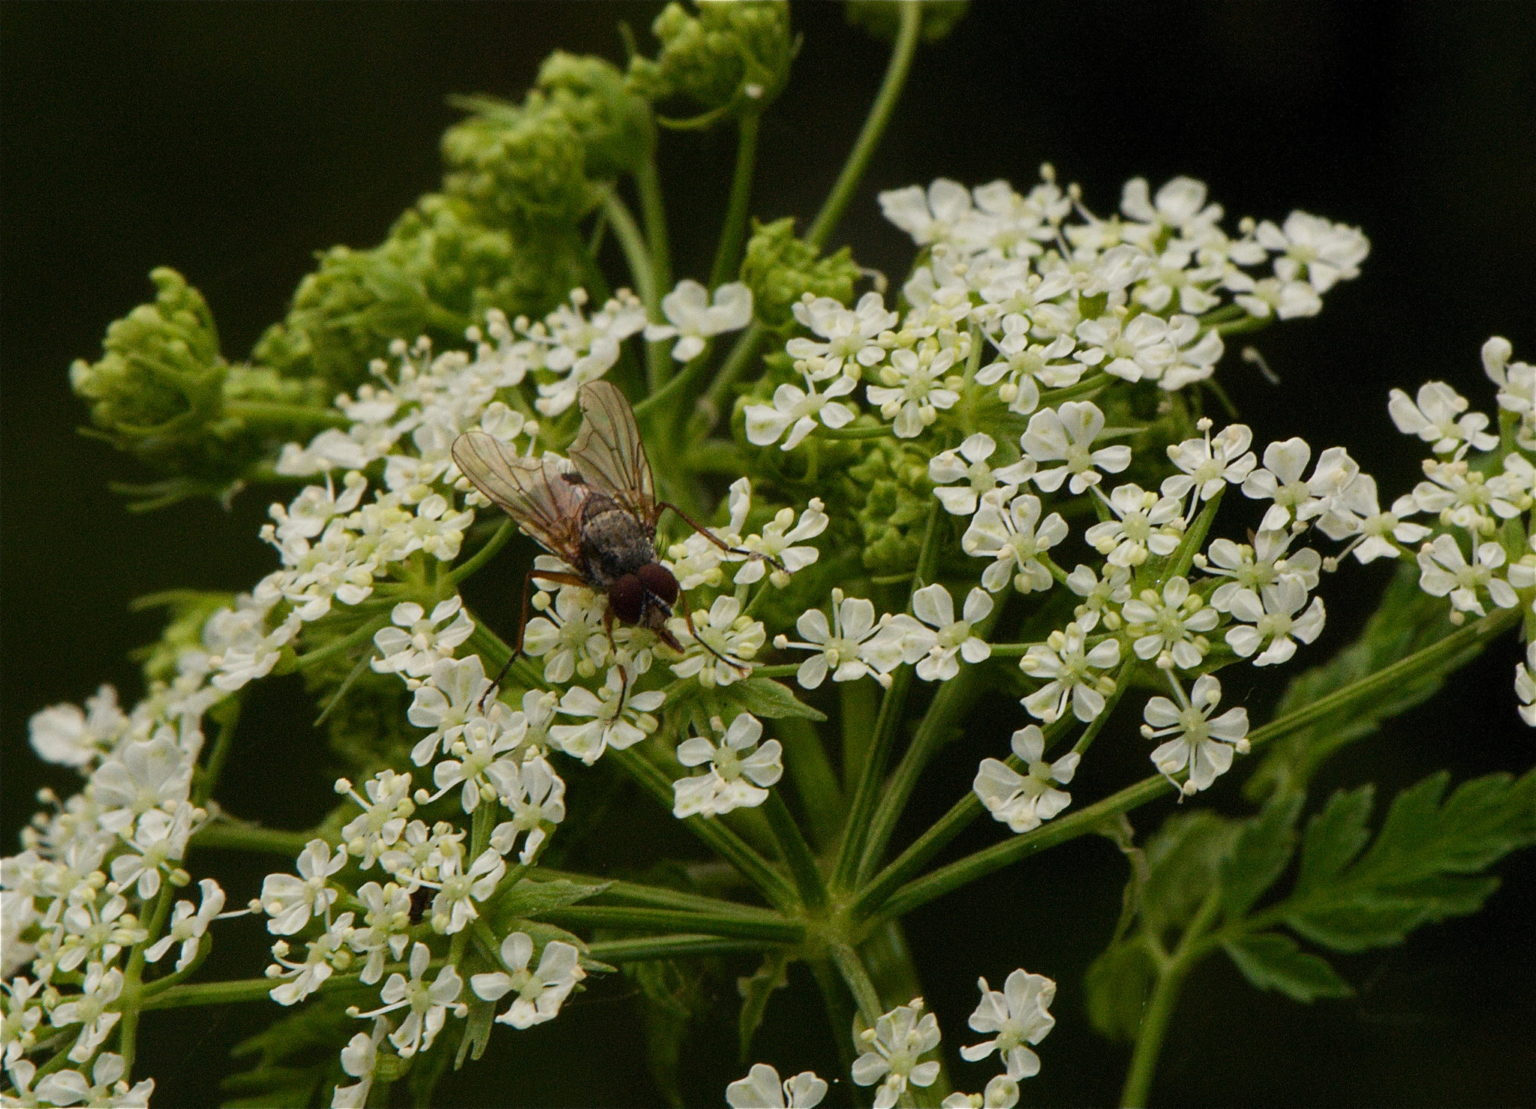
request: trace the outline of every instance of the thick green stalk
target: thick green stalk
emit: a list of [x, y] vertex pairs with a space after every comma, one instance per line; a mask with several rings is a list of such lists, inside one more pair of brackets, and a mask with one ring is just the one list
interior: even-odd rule
[[883, 81], [852, 150], [838, 178], [806, 236], [806, 240], [818, 248], [825, 246], [850, 201], [889, 122], [909, 73], [918, 42], [922, 16], [920, 3], [899, 4], [900, 26]]
[[755, 112], [739, 116], [736, 159], [727, 211], [710, 276], [709, 288], [717, 288], [735, 276], [738, 267], [749, 214], [761, 118]]
[[1182, 936], [1177, 950], [1157, 967], [1157, 977], [1138, 1030], [1132, 1058], [1120, 1100], [1121, 1107], [1145, 1106], [1158, 1057], [1184, 981], [1207, 949], [1204, 940], [1206, 930], [1217, 914], [1220, 904], [1219, 891], [1213, 890], [1206, 898]]
[[712, 914], [623, 906], [597, 906], [578, 904], [549, 910], [541, 914], [540, 919], [564, 927], [582, 927], [681, 932], [689, 934], [739, 938], [776, 943], [797, 943], [803, 941], [804, 925], [782, 918], [770, 921], [743, 917], [736, 914]]

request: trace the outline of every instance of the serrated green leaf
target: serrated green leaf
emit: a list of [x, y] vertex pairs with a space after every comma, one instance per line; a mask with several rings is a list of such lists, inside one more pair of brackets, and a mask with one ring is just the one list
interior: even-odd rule
[[790, 688], [777, 681], [766, 678], [747, 678], [716, 690], [721, 698], [762, 719], [802, 718], [814, 721], [823, 721], [827, 718], [821, 712], [799, 700]]
[[1220, 870], [1222, 903], [1228, 919], [1240, 919], [1278, 878], [1291, 860], [1295, 847], [1295, 825], [1304, 798], [1300, 794], [1273, 798], [1257, 816], [1241, 824], [1230, 852], [1222, 862]]
[[1298, 891], [1310, 890], [1329, 881], [1356, 856], [1369, 840], [1370, 834], [1366, 824], [1374, 802], [1374, 786], [1367, 784], [1356, 789], [1336, 792], [1321, 811], [1310, 819], [1303, 836], [1300, 864], [1296, 887]]
[[739, 1021], [739, 1049], [743, 1059], [751, 1058], [751, 1042], [762, 1021], [769, 1000], [773, 993], [787, 984], [786, 971], [790, 958], [787, 952], [775, 951], [767, 954], [754, 974], [737, 979], [743, 1000]]
[[342, 1076], [337, 1059], [337, 1050], [356, 1029], [356, 1021], [345, 1013], [345, 1004], [334, 997], [322, 996], [299, 1010], [286, 1013], [264, 1029], [231, 1048], [233, 1058], [254, 1057], [247, 1070], [222, 1079], [223, 1104], [238, 1109], [257, 1109], [261, 1107], [302, 1107], [315, 1103], [322, 1088]]
[[1422, 924], [1476, 911], [1498, 885], [1496, 877], [1476, 874], [1511, 851], [1536, 842], [1536, 770], [1517, 780], [1503, 773], [1468, 781], [1445, 798], [1448, 775], [1437, 773], [1403, 791], [1394, 800], [1374, 840], [1359, 854], [1367, 798], [1362, 791], [1335, 797], [1305, 832], [1304, 854], [1312, 859], [1304, 879], [1280, 910], [1290, 927], [1313, 941], [1339, 950], [1354, 951], [1396, 943]]
[[1293, 939], [1278, 933], [1260, 933], [1225, 942], [1222, 946], [1244, 977], [1256, 988], [1281, 992], [1297, 1001], [1308, 1003], [1320, 997], [1345, 997], [1353, 994], [1353, 989], [1323, 958], [1301, 951]]
[[1101, 1034], [1114, 1040], [1129, 1042], [1136, 1036], [1155, 977], [1154, 967], [1145, 949], [1139, 942], [1116, 943], [1095, 959], [1088, 969], [1084, 981], [1088, 1013], [1093, 1027]]

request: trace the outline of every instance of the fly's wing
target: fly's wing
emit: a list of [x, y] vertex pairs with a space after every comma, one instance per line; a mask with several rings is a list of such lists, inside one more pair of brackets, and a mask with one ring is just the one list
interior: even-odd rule
[[621, 391], [606, 380], [584, 384], [577, 395], [584, 421], [567, 455], [590, 485], [616, 501], [654, 531], [657, 512], [652, 474], [631, 408]]
[[489, 433], [473, 430], [460, 435], [450, 450], [459, 469], [479, 491], [510, 515], [522, 529], [552, 553], [574, 566], [580, 565], [580, 527], [582, 506], [589, 489], [567, 473], [554, 458], [533, 459], [519, 455]]

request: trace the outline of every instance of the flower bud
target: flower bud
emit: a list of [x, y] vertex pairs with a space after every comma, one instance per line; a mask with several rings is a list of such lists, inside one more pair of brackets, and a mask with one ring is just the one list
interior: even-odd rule
[[663, 46], [655, 59], [633, 57], [628, 76], [632, 88], [654, 102], [683, 97], [704, 108], [703, 114], [677, 126], [705, 126], [727, 116], [740, 117], [760, 113], [783, 89], [795, 48], [790, 34], [787, 5], [777, 0], [740, 0], [736, 2], [699, 4], [694, 15], [678, 3], [669, 4], [652, 24], [652, 31]]
[[854, 286], [860, 272], [847, 247], [822, 258], [815, 247], [795, 237], [793, 219], [787, 218], [767, 224], [754, 222], [753, 235], [748, 242], [739, 277], [752, 293], [756, 319], [774, 330], [783, 330], [792, 323], [792, 307], [806, 294], [831, 298], [845, 304], [852, 299]]

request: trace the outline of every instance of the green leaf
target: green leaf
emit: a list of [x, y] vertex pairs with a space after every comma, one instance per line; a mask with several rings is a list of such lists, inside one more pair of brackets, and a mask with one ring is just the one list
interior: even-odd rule
[[321, 1093], [337, 1080], [346, 1080], [337, 1060], [337, 1050], [361, 1025], [346, 1014], [346, 1001], [333, 997], [320, 997], [297, 1011], [287, 1012], [258, 1033], [238, 1043], [231, 1051], [233, 1058], [253, 1057], [247, 1071], [227, 1076], [221, 1083], [225, 1106], [235, 1109], [266, 1109], [270, 1107], [305, 1107], [319, 1102]]
[[1220, 872], [1222, 901], [1228, 919], [1236, 920], [1244, 916], [1259, 898], [1279, 877], [1290, 861], [1295, 849], [1295, 825], [1304, 797], [1299, 794], [1273, 798], [1258, 816], [1242, 823], [1230, 852], [1222, 862]]
[[1095, 959], [1088, 969], [1084, 981], [1088, 1014], [1093, 1027], [1103, 1036], [1119, 1041], [1128, 1042], [1135, 1040], [1156, 976], [1155, 968], [1144, 944], [1132, 940], [1114, 944]]
[[1297, 1001], [1308, 1003], [1319, 997], [1344, 997], [1353, 995], [1353, 989], [1323, 958], [1302, 951], [1293, 939], [1278, 933], [1260, 933], [1225, 942], [1222, 946], [1238, 968], [1251, 984], [1260, 989], [1278, 991]]
[[605, 891], [610, 883], [585, 884], [563, 879], [519, 881], [501, 900], [499, 907], [508, 914], [533, 917], [586, 900]]
[[1287, 924], [1313, 941], [1338, 950], [1354, 951], [1401, 942], [1409, 932], [1425, 923], [1475, 912], [1498, 885], [1496, 878], [1478, 873], [1515, 849], [1536, 843], [1536, 770], [1519, 779], [1500, 773], [1465, 782], [1442, 802], [1449, 776], [1440, 772], [1403, 791], [1396, 797], [1372, 843], [1361, 854], [1371, 793], [1365, 788], [1338, 795], [1307, 825], [1302, 846], [1303, 871], [1294, 894], [1280, 909]]
[[1323, 810], [1309, 821], [1301, 853], [1300, 867], [1296, 887], [1299, 892], [1313, 889], [1331, 880], [1356, 856], [1369, 840], [1370, 834], [1366, 824], [1373, 806], [1374, 786], [1367, 784], [1356, 789], [1336, 792], [1328, 801]]
[[801, 718], [817, 721], [825, 721], [825, 715], [797, 698], [792, 690], [781, 683], [769, 678], [747, 678], [717, 689], [721, 698], [762, 719]]
[[1172, 927], [1186, 923], [1217, 881], [1222, 861], [1228, 853], [1237, 833], [1237, 825], [1204, 809], [1172, 816], [1148, 841], [1145, 852], [1149, 874], [1141, 892], [1140, 912], [1149, 932], [1156, 937]]
[[742, 1058], [751, 1058], [751, 1042], [762, 1021], [769, 1000], [773, 993], [788, 984], [785, 972], [790, 959], [789, 952], [775, 951], [767, 954], [754, 974], [738, 979], [738, 987], [744, 1000], [739, 1019], [739, 1045]]

